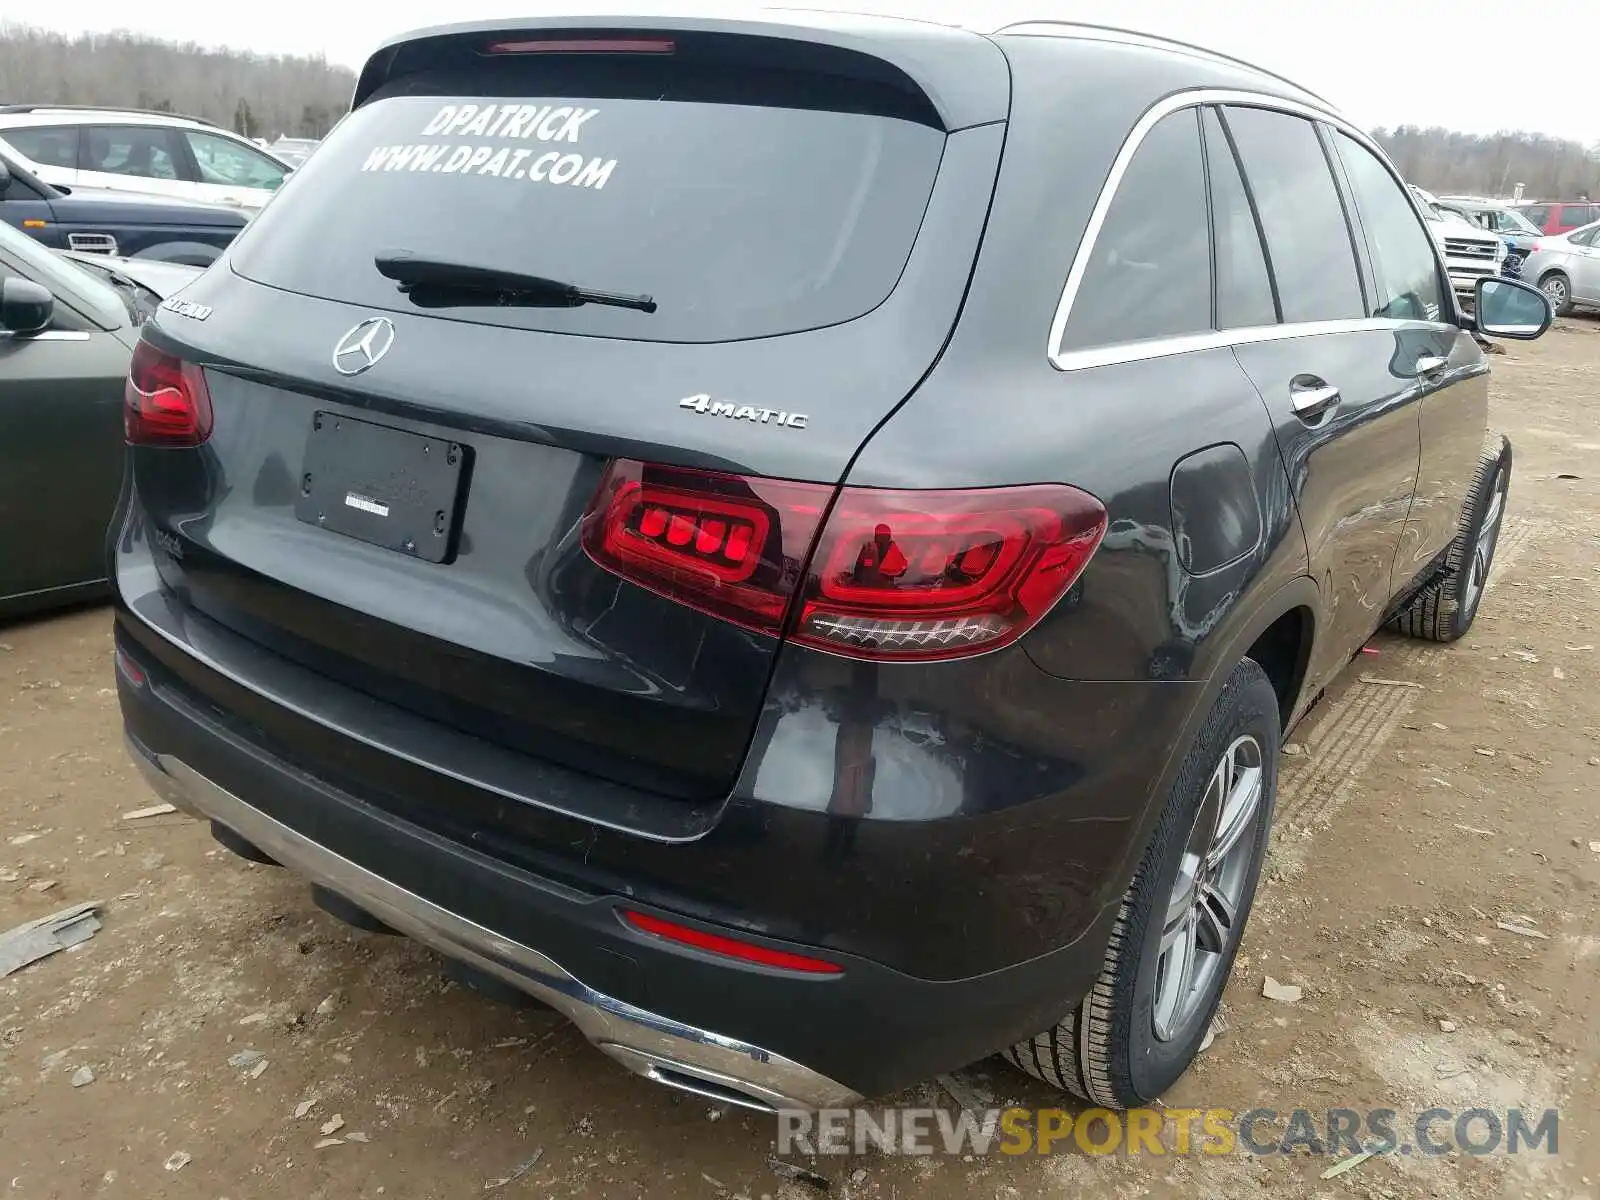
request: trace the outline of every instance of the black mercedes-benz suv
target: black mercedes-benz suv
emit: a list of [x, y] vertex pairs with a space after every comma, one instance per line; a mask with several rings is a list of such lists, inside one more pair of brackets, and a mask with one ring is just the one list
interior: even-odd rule
[[126, 393], [130, 469], [112, 536], [118, 681], [131, 749], [152, 783], [237, 852], [305, 875], [329, 910], [427, 942], [476, 978], [543, 998], [628, 1069], [668, 1084], [754, 1107], [840, 1105], [1004, 1050], [1021, 1068], [1107, 1106], [1157, 1097], [1189, 1064], [1214, 1012], [1251, 905], [1272, 816], [1280, 737], [1382, 623], [1447, 642], [1470, 627], [1493, 555], [1511, 468], [1509, 445], [1488, 433], [1484, 334], [1537, 337], [1551, 321], [1542, 296], [1510, 279], [1479, 282], [1475, 317], [1463, 315], [1408, 190], [1370, 140], [1317, 96], [1247, 64], [1160, 39], [1048, 22], [982, 34], [902, 20], [778, 14], [748, 19], [523, 20], [429, 30], [389, 42], [364, 65], [349, 116], [211, 270], [145, 327]]

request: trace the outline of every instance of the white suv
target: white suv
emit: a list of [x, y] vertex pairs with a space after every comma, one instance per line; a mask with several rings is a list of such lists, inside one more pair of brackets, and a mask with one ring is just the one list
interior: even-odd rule
[[1448, 276], [1456, 293], [1462, 296], [1472, 296], [1479, 278], [1502, 276], [1508, 249], [1503, 237], [1485, 230], [1458, 214], [1440, 205], [1436, 195], [1412, 184], [1411, 189], [1427, 222], [1429, 231], [1443, 252]]
[[293, 169], [280, 159], [231, 131], [204, 121], [168, 113], [64, 106], [0, 105], [0, 147], [44, 181], [59, 186], [77, 186], [132, 191], [260, 209]]

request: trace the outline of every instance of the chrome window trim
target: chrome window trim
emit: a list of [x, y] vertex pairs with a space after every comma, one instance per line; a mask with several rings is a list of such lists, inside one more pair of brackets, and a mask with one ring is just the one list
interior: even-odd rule
[[1439, 328], [1439, 323], [1410, 319], [1386, 318], [1354, 318], [1346, 319], [1242, 327], [1080, 349], [1051, 356], [1052, 365], [1063, 372], [1157, 358], [1211, 349], [1329, 334]]
[[1426, 327], [1433, 323], [1389, 318], [1361, 318], [1216, 330], [1064, 351], [1060, 349], [1070, 315], [1103, 225], [1131, 161], [1154, 126], [1164, 118], [1185, 109], [1211, 105], [1230, 105], [1263, 108], [1328, 124], [1375, 154], [1403, 190], [1406, 186], [1380, 148], [1359, 128], [1327, 109], [1278, 96], [1244, 90], [1205, 88], [1175, 93], [1153, 104], [1139, 119], [1120, 148], [1100, 192], [1074, 258], [1049, 330], [1046, 352], [1052, 366], [1063, 372], [1241, 344], [1279, 340], [1326, 333]]

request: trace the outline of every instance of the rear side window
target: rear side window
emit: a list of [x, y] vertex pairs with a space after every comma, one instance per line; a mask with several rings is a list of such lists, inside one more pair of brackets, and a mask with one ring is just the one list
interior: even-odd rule
[[1432, 239], [1416, 216], [1399, 183], [1367, 148], [1342, 133], [1334, 135], [1339, 155], [1344, 165], [1373, 259], [1378, 283], [1378, 295], [1373, 298], [1372, 317], [1437, 321], [1441, 318], [1443, 294]]
[[79, 134], [77, 127], [36, 127], [3, 130], [0, 134], [20, 154], [38, 164], [68, 169], [77, 169]]
[[608, 307], [504, 307], [491, 300], [439, 309], [437, 317], [529, 329], [654, 341], [711, 342], [776, 335], [835, 324], [864, 315], [889, 297], [906, 265], [937, 176], [946, 134], [893, 114], [687, 99], [669, 80], [648, 90], [568, 62], [515, 65], [516, 73], [452, 75], [435, 83], [413, 77], [347, 116], [235, 243], [231, 263], [240, 274], [270, 286], [377, 309], [413, 311], [410, 300], [374, 268], [374, 256], [403, 248], [423, 259], [537, 275], [594, 290], [652, 296], [655, 313]]
[[144, 178], [178, 180], [177, 152], [169, 130], [162, 128], [127, 126], [107, 126], [88, 128], [86, 151], [83, 167], [87, 170]]
[[1207, 331], [1211, 329], [1211, 270], [1204, 170], [1195, 109], [1186, 109], [1165, 117], [1154, 126], [1136, 150], [1110, 204], [1074, 300], [1060, 349], [1068, 351]]
[[1303, 322], [1362, 318], [1364, 305], [1352, 240], [1336, 185], [1316, 130], [1310, 121], [1283, 113], [1251, 108], [1227, 108], [1226, 118], [1261, 216], [1285, 322]]
[[1203, 119], [1215, 246], [1217, 327], [1223, 330], [1275, 324], [1277, 317], [1273, 291], [1254, 209], [1244, 186], [1233, 148], [1214, 109], [1206, 108]]

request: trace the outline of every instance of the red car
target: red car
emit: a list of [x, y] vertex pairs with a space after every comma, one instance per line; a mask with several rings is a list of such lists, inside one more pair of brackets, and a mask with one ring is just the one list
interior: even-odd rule
[[1581, 202], [1548, 202], [1515, 206], [1515, 209], [1543, 232], [1550, 235], [1562, 234], [1600, 220], [1600, 204]]

